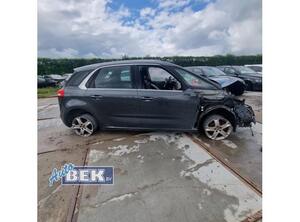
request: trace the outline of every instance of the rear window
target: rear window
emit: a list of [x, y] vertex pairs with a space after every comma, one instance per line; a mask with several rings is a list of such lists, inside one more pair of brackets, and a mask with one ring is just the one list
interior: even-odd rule
[[66, 83], [66, 86], [79, 86], [79, 85], [87, 76], [90, 72], [91, 71], [82, 71], [78, 72], [74, 72], [74, 73]]

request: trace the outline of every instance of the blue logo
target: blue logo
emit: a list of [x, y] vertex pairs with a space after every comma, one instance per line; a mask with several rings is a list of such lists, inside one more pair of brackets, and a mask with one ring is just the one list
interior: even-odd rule
[[64, 165], [61, 169], [62, 170], [56, 170], [58, 169], [54, 168], [51, 175], [49, 179], [49, 186], [52, 186], [54, 182], [61, 180], [61, 184], [64, 185], [79, 185], [83, 184], [88, 185], [113, 185], [113, 181], [114, 173], [113, 167], [104, 166], [106, 167], [98, 166], [76, 166], [71, 163], [69, 163]]

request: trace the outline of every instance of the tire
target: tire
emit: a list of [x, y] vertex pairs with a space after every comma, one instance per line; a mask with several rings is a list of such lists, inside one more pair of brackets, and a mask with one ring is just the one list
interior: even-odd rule
[[88, 137], [92, 135], [98, 129], [98, 125], [96, 120], [92, 115], [88, 114], [83, 114], [73, 118], [71, 127], [74, 132], [78, 135], [84, 137]]
[[209, 139], [216, 140], [222, 140], [227, 138], [231, 133], [233, 129], [233, 127], [230, 121], [225, 117], [221, 115], [217, 114], [212, 114], [205, 118], [205, 119], [203, 122], [202, 127], [205, 134]]

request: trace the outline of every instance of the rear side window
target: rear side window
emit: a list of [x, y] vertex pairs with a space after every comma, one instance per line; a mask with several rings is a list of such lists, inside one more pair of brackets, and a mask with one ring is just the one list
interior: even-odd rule
[[133, 73], [130, 66], [119, 66], [117, 67], [109, 67], [100, 69], [93, 77], [93, 78], [89, 84], [89, 88], [133, 88], [132, 73]]
[[91, 71], [82, 71], [78, 72], [75, 72], [67, 81], [65, 85], [68, 86], [79, 86], [81, 82], [85, 79], [90, 72]]

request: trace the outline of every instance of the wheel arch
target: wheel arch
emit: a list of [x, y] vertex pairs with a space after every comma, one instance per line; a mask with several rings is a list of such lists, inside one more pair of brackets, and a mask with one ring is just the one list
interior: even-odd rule
[[202, 125], [204, 120], [209, 116], [214, 114], [218, 114], [223, 116], [228, 119], [231, 123], [233, 127], [233, 131], [237, 130], [236, 129], [237, 124], [236, 123], [236, 117], [234, 113], [230, 110], [231, 109], [225, 106], [221, 105], [219, 106], [214, 106], [207, 109], [199, 115], [196, 126], [197, 128], [202, 130]]
[[91, 112], [83, 108], [73, 108], [75, 109], [67, 110], [69, 111], [65, 114], [66, 118], [65, 117], [66, 121], [66, 125], [69, 127], [71, 127], [73, 118], [80, 115], [84, 114], [88, 114], [94, 117], [97, 121], [98, 122], [96, 115], [95, 115]]

